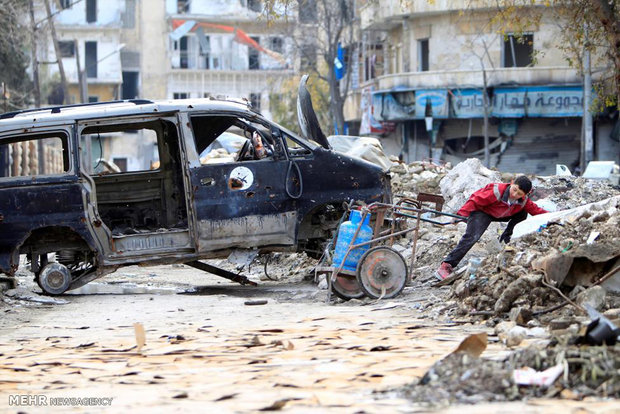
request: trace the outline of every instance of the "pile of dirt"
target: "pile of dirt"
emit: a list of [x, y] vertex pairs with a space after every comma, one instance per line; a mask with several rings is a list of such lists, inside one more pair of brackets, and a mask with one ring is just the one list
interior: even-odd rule
[[[456, 403], [474, 404], [484, 402], [521, 400], [525, 398], [560, 398], [580, 400], [586, 397], [620, 398], [620, 345], [610, 346], [593, 346], [561, 345], [556, 342], [542, 348], [533, 346], [510, 354], [507, 358], [499, 361], [482, 358], [476, 358], [464, 353], [454, 353], [435, 363], [421, 380], [399, 391], [403, 396], [411, 400], [435, 406], [444, 406]], [[565, 368], [563, 373], [550, 387], [517, 385], [514, 378], [514, 371], [527, 367], [538, 371], [542, 371], [561, 364]]]

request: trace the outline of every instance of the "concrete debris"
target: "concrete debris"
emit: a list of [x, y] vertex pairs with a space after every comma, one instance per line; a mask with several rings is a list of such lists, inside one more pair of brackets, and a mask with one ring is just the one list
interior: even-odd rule
[[526, 308], [522, 307], [516, 307], [511, 309], [509, 316], [509, 319], [517, 324], [517, 325], [524, 326], [532, 319], [532, 314], [530, 310]]
[[576, 297], [576, 303], [582, 306], [589, 305], [593, 308], [598, 311], [602, 310], [605, 304], [606, 291], [603, 287], [599, 286], [594, 286], [585, 290]]
[[430, 162], [420, 161], [416, 161], [409, 164], [401, 163], [394, 163], [390, 169], [392, 180], [392, 194], [415, 198], [420, 192], [436, 194], [440, 193], [439, 185], [441, 180], [445, 177], [451, 167], [451, 164], [440, 165]]
[[[527, 307], [535, 314], [555, 305], [565, 300], [545, 284], [544, 280], [568, 292], [576, 286], [590, 287], [613, 267], [620, 256], [620, 215], [618, 211], [620, 204], [620, 195], [594, 205], [590, 208], [578, 209], [578, 214], [569, 215], [552, 225], [543, 226], [536, 232], [523, 236], [504, 248], [498, 255], [487, 255], [479, 271], [480, 277], [456, 282], [452, 292], [453, 297], [461, 299], [458, 304], [461, 314], [467, 314], [472, 311], [492, 311], [497, 314], [510, 311], [517, 303], [519, 307]], [[600, 287], [582, 296], [584, 301], [601, 310], [613, 304], [609, 301], [605, 302], [604, 288]], [[588, 236], [594, 232], [599, 233], [594, 243], [588, 243]]]
[[502, 177], [500, 173], [484, 167], [478, 158], [471, 158], [458, 164], [441, 180], [440, 185], [441, 193], [445, 199], [445, 209], [449, 212], [456, 212], [467, 200], [475, 191], [490, 183], [496, 182], [500, 182]]
[[543, 199], [552, 202], [557, 206], [557, 210], [565, 210], [604, 200], [614, 196], [620, 194], [620, 189], [613, 186], [609, 181], [589, 180], [582, 177], [537, 176], [532, 178], [533, 189], [532, 199], [537, 202]]
[[507, 334], [505, 340], [506, 345], [509, 347], [513, 347], [517, 346], [524, 340], [527, 335], [527, 329], [523, 327], [519, 326], [514, 326]]
[[[620, 398], [620, 346], [598, 346], [582, 347], [573, 345], [563, 346], [556, 346], [541, 348], [533, 346], [511, 353], [503, 360], [476, 358], [461, 353], [451, 354], [434, 364], [419, 382], [410, 385], [400, 390], [400, 394], [413, 401], [437, 407], [446, 406], [457, 403], [472, 404], [483, 402], [512, 401], [533, 398], [563, 398], [579, 400], [589, 397]], [[525, 366], [535, 373], [551, 369], [557, 373], [547, 381], [538, 381], [535, 374], [527, 380], [528, 384], [545, 386], [520, 386], [525, 380], [521, 374]]]

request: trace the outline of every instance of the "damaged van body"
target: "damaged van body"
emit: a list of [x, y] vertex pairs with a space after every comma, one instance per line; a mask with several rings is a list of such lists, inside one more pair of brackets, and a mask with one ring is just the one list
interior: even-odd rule
[[[341, 218], [343, 202], [352, 199], [368, 202], [390, 200], [389, 176], [375, 165], [337, 153], [320, 144], [311, 136], [305, 139], [267, 120], [243, 103], [226, 100], [197, 99], [160, 102], [137, 100], [47, 108], [0, 115], [0, 272], [13, 276], [18, 268], [20, 255], [25, 255], [38, 283], [46, 293], [57, 294], [79, 287], [122, 266], [182, 263], [195, 263], [199, 260], [226, 256], [236, 249], [256, 249], [262, 253], [273, 251], [303, 251], [319, 254]], [[124, 165], [120, 168], [104, 168], [115, 162], [86, 155], [95, 152], [102, 158], [111, 138], [130, 142], [129, 146], [144, 146], [153, 154], [149, 167]], [[209, 151], [223, 134], [235, 134], [242, 145], [233, 156], [211, 158]], [[258, 136], [268, 151], [260, 158], [253, 144]]]

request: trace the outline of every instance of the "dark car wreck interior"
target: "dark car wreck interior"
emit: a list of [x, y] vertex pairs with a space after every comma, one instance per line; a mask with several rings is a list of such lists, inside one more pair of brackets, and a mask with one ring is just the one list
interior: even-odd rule
[[[239, 148], [235, 153], [234, 162], [263, 159], [278, 159], [279, 155], [282, 151], [275, 151], [274, 145], [275, 143], [271, 135], [263, 126], [256, 124], [235, 116], [191, 116], [191, 122], [196, 148], [199, 154], [208, 153], [209, 148], [213, 146], [219, 138], [234, 136], [239, 138]], [[256, 152], [254, 147], [253, 134], [258, 134], [263, 144], [269, 149], [267, 157], [260, 157]], [[230, 147], [226, 149], [230, 152]]]
[[93, 147], [99, 145], [101, 149], [105, 140], [102, 136], [118, 133], [132, 137], [136, 141], [143, 133], [149, 136], [156, 136], [156, 154], [159, 162], [152, 163], [151, 169], [143, 170], [92, 174], [95, 183], [98, 212], [102, 220], [114, 236], [182, 228], [187, 228], [187, 210], [183, 192], [182, 170], [177, 129], [173, 123], [162, 120], [148, 122], [87, 127], [82, 132], [82, 136], [93, 138]]

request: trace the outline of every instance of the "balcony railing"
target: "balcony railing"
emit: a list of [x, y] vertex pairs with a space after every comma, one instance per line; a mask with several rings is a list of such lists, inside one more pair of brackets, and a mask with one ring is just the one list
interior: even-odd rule
[[[418, 15], [444, 13], [463, 10], [476, 10], [497, 9], [497, 0], [436, 0], [432, 2], [425, 0], [413, 0], [409, 1], [395, 0], [383, 0], [381, 1], [369, 1], [360, 8], [361, 29], [384, 28], [405, 16], [414, 16]], [[543, 0], [537, 0], [537, 2], [542, 4]]]
[[[426, 89], [437, 88], [468, 87], [479, 88], [483, 87], [483, 70], [454, 70], [447, 71], [409, 72], [383, 75], [361, 85], [362, 87], [373, 86], [378, 90], [392, 89], [398, 87], [422, 88]], [[582, 78], [577, 69], [566, 67], [525, 67], [521, 68], [504, 68], [486, 69], [488, 86], [507, 85], [513, 84], [517, 85], [577, 84], [582, 82]]]
[[244, 96], [251, 92], [265, 91], [268, 92], [272, 91], [277, 92], [282, 81], [287, 78], [293, 76], [293, 70], [249, 70], [239, 71], [209, 70], [172, 69], [169, 77], [168, 86], [168, 91], [179, 92], [188, 92], [192, 93], [194, 97], [201, 96], [205, 94], [223, 94], [231, 96]]

